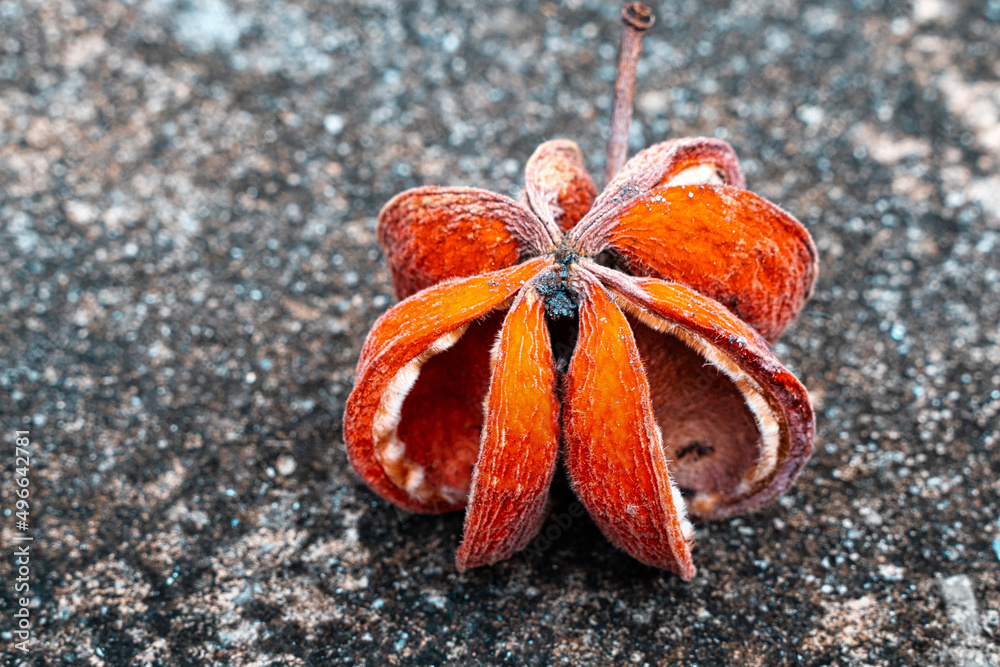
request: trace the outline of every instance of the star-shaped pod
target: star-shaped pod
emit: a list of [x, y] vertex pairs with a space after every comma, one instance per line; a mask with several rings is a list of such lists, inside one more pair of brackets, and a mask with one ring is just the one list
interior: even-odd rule
[[400, 506], [420, 513], [467, 509], [464, 536], [456, 558], [460, 570], [510, 558], [530, 541], [545, 519], [550, 484], [560, 451], [576, 493], [607, 538], [641, 561], [692, 578], [690, 514], [698, 519], [723, 517], [757, 508], [787, 490], [812, 452], [813, 414], [804, 386], [773, 357], [767, 346], [790, 323], [810, 294], [816, 275], [816, 252], [807, 230], [783, 210], [746, 190], [735, 154], [727, 143], [707, 138], [660, 143], [634, 156], [598, 197], [575, 143], [559, 140], [540, 145], [526, 167], [526, 204], [480, 189], [425, 187], [404, 192], [388, 203], [378, 218], [378, 239], [385, 250], [400, 302], [377, 320], [363, 348], [345, 418], [345, 439], [351, 463], [371, 489]]

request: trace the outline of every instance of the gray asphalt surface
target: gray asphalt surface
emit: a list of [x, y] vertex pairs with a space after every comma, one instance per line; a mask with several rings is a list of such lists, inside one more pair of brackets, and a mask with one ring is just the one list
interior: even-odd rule
[[[759, 514], [698, 527], [693, 582], [642, 566], [609, 545], [587, 517], [573, 520], [548, 547], [460, 575], [452, 566], [463, 516], [409, 516], [371, 493], [347, 466], [340, 425], [359, 349], [372, 323], [394, 300], [387, 269], [374, 239], [375, 214], [392, 195], [419, 184], [472, 185], [518, 195], [526, 159], [540, 141], [561, 136], [578, 141], [595, 178], [602, 174], [619, 29], [616, 3], [319, 2], [138, 0], [130, 3], [0, 1], [0, 418], [10, 450], [3, 473], [0, 651], [24, 664], [281, 665], [1000, 665], [1000, 13], [998, 2], [682, 2], [659, 5], [641, 62], [631, 150], [671, 137], [705, 135], [729, 140], [742, 158], [749, 188], [790, 210], [811, 230], [821, 255], [821, 275], [814, 298], [773, 349], [810, 389], [817, 412], [816, 454], [792, 493]], [[14, 543], [14, 430], [31, 430], [31, 646], [27, 655], [15, 649]], [[552, 511], [566, 513], [575, 498], [559, 478]]]

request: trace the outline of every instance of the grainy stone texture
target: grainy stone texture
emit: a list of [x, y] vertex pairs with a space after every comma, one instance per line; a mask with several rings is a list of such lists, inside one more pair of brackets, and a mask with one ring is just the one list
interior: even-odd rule
[[[817, 452], [794, 491], [762, 513], [699, 527], [694, 582], [647, 569], [609, 546], [587, 517], [546, 525], [557, 540], [500, 565], [457, 575], [452, 564], [463, 517], [406, 515], [374, 496], [347, 467], [340, 421], [360, 346], [373, 320], [393, 302], [388, 273], [373, 236], [375, 214], [394, 193], [419, 184], [469, 184], [517, 194], [526, 157], [541, 140], [565, 136], [579, 142], [594, 174], [602, 172], [619, 27], [614, 3], [343, 2], [252, 0], [4, 1], [0, 3], [0, 411], [8, 445], [16, 427], [32, 431], [33, 643], [25, 664], [297, 665], [646, 664], [722, 665], [1000, 665], [1000, 341], [1000, 2], [989, 1], [673, 2], [660, 5], [641, 63], [631, 150], [674, 136], [711, 135], [728, 139], [743, 158], [749, 187], [798, 215], [814, 235], [823, 263], [815, 298], [774, 349], [811, 389], [818, 415]], [[8, 660], [26, 659], [12, 647], [13, 454], [4, 459], [0, 631]], [[554, 513], [568, 513], [574, 500], [564, 480], [555, 489]]]

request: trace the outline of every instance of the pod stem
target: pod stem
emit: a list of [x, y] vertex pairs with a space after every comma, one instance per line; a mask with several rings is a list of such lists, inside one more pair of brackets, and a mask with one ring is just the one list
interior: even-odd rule
[[632, 117], [637, 65], [641, 52], [644, 33], [652, 26], [655, 20], [651, 10], [644, 3], [634, 2], [625, 5], [622, 10], [622, 17], [624, 28], [620, 50], [615, 87], [605, 174], [605, 186], [609, 183], [617, 172], [624, 166], [627, 158], [629, 129]]

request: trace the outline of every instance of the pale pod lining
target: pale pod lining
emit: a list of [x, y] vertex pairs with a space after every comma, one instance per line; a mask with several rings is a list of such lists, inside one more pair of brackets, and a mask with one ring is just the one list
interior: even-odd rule
[[713, 163], [703, 163], [683, 170], [671, 178], [663, 187], [669, 187], [704, 184], [719, 185], [727, 184], [724, 177], [720, 174], [718, 168]]
[[422, 366], [433, 357], [446, 351], [455, 345], [468, 328], [468, 322], [434, 341], [425, 351], [418, 355], [400, 369], [388, 384], [382, 396], [373, 421], [372, 433], [374, 456], [391, 481], [415, 498], [423, 502], [432, 502], [440, 498], [449, 503], [460, 502], [466, 495], [464, 490], [448, 487], [433, 487], [424, 483], [425, 468], [406, 457], [406, 444], [398, 437], [398, 426], [401, 420], [403, 403], [418, 379]]

